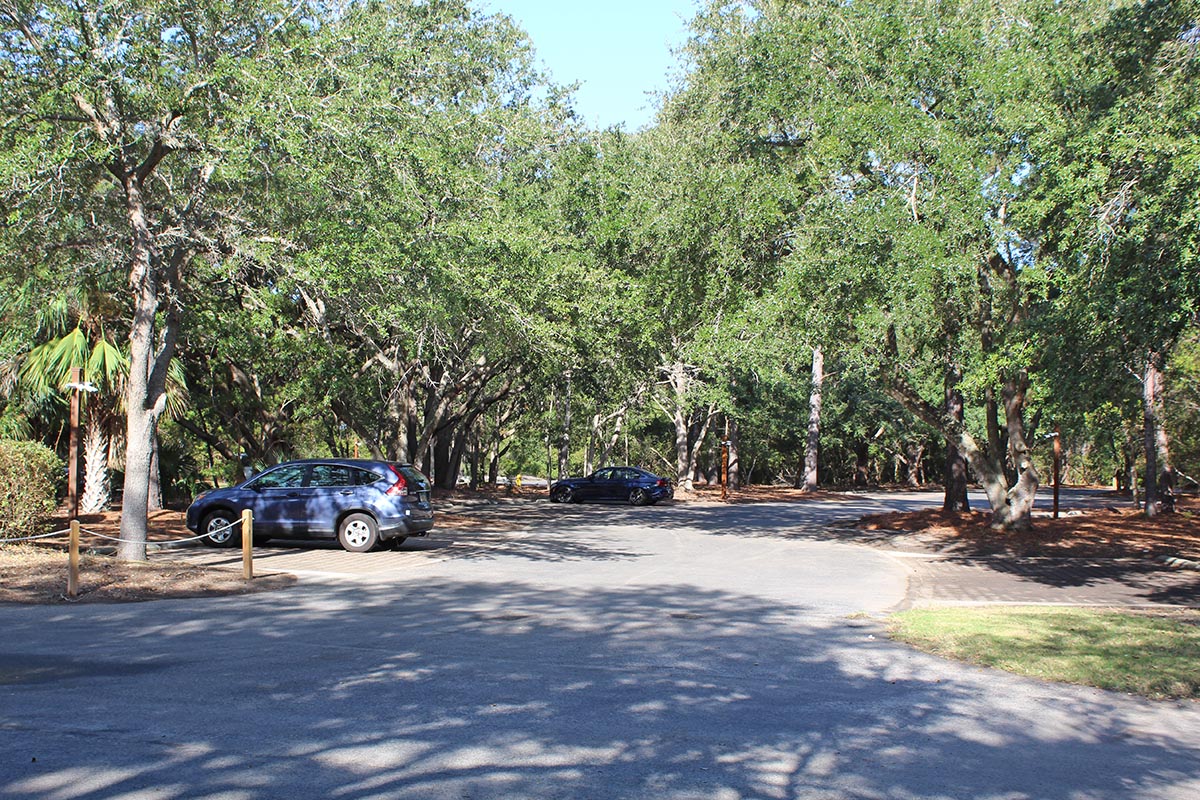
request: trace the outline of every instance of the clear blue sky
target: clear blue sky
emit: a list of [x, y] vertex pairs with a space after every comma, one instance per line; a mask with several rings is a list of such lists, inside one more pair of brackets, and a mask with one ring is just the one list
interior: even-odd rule
[[696, 11], [696, 0], [473, 0], [483, 12], [508, 14], [524, 29], [533, 41], [538, 62], [549, 72], [553, 81], [559, 84], [581, 83], [575, 97], [577, 111], [589, 125], [600, 128], [622, 123], [632, 132], [652, 122], [655, 109], [650, 92], [661, 92], [669, 88], [669, 73], [677, 71], [677, 62], [670, 52], [686, 41], [686, 26]]

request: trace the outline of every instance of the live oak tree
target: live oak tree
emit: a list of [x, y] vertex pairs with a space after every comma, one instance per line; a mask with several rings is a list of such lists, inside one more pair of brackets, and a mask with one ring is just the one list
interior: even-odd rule
[[1098, 403], [1129, 386], [1140, 395], [1146, 514], [1160, 510], [1160, 488], [1170, 489], [1174, 476], [1164, 424], [1163, 377], [1177, 342], [1200, 309], [1200, 156], [1195, 123], [1200, 94], [1200, 3], [1161, 2], [1115, 4], [1078, 3], [1069, 24], [1057, 19], [1056, 37], [1064, 43], [1056, 57], [1029, 66], [1052, 90], [1045, 105], [1047, 124], [1031, 141], [1034, 168], [1029, 176], [1037, 200], [1027, 208], [1026, 225], [1042, 233], [1043, 246], [1057, 257], [1055, 314], [1046, 322], [1074, 345], [1059, 367], [1073, 384], [1091, 383], [1092, 391], [1075, 391], [1072, 396]]
[[221, 168], [245, 154], [247, 144], [232, 128], [229, 117], [245, 112], [240, 61], [277, 57], [289, 36], [307, 36], [316, 15], [302, 3], [210, 4], [134, 1], [94, 5], [6, 0], [0, 7], [0, 81], [4, 120], [3, 203], [24, 238], [26, 263], [58, 247], [93, 249], [96, 261], [118, 249], [127, 275], [130, 373], [126, 386], [126, 457], [120, 557], [144, 559], [150, 463], [157, 422], [165, 409], [167, 370], [175, 352], [190, 267], [197, 258], [221, 258], [239, 234], [237, 193], [224, 192]]

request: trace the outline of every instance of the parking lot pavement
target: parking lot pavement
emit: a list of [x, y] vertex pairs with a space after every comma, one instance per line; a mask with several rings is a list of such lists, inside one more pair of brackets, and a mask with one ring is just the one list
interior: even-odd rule
[[[410, 538], [397, 550], [380, 550], [369, 553], [354, 553], [343, 550], [334, 542], [272, 540], [253, 549], [254, 573], [286, 572], [302, 577], [339, 577], [359, 579], [385, 578], [457, 558], [473, 555], [504, 545], [510, 537], [497, 532], [461, 534], [445, 531], [426, 538]], [[240, 549], [201, 547], [156, 550], [148, 555], [151, 560], [168, 560], [210, 566], [242, 568], [242, 553]]]
[[[1193, 800], [1200, 795], [1200, 705], [1147, 700], [1013, 676], [922, 654], [887, 638], [878, 618], [912, 591], [1006, 598], [993, 579], [1081, 594], [1110, 580], [1155, 582], [1129, 563], [1118, 576], [1025, 563], [1014, 570], [860, 546], [823, 528], [830, 520], [872, 510], [884, 501], [860, 496], [822, 503], [729, 507], [512, 506], [494, 511], [495, 525], [435, 531], [395, 552], [345, 553], [330, 544], [273, 542], [255, 550], [257, 569], [299, 572], [300, 584], [284, 591], [149, 603], [0, 606], [0, 799], [47, 800], [58, 798], [376, 798], [380, 800], [541, 800], [958, 799]], [[154, 556], [239, 566], [240, 551], [197, 548]]]
[[[303, 577], [382, 580], [400, 577], [417, 570], [510, 559], [564, 561], [611, 560], [629, 555], [608, 547], [608, 530], [622, 531], [616, 539], [636, 530], [635, 541], [697, 532], [726, 543], [732, 538], [828, 541], [831, 522], [841, 543], [855, 545], [854, 530], [845, 526], [848, 519], [892, 507], [912, 508], [941, 501], [937, 493], [880, 493], [857, 493], [827, 501], [733, 505], [714, 503], [683, 503], [647, 508], [607, 505], [561, 506], [531, 499], [493, 500], [450, 505], [444, 510], [477, 523], [468, 530], [435, 528], [428, 538], [409, 538], [398, 551], [383, 550], [367, 554], [346, 553], [333, 542], [291, 542], [275, 540], [254, 549], [256, 573], [287, 572]], [[934, 553], [892, 552], [908, 573], [907, 593], [900, 606], [996, 604], [1043, 604], [1096, 606], [1200, 606], [1200, 571], [1173, 568], [1157, 561], [1130, 559], [1075, 559], [948, 556]], [[240, 569], [241, 551], [199, 547], [158, 551], [150, 557]], [[1072, 490], [1064, 495], [1064, 507], [1091, 507], [1104, 499], [1104, 492]], [[698, 569], [704, 554], [688, 552], [678, 556], [694, 560]], [[862, 541], [879, 551], [880, 541]]]

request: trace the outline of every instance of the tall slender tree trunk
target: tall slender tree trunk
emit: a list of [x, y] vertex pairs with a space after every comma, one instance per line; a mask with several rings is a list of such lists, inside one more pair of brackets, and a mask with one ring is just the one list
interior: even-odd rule
[[1147, 357], [1142, 381], [1143, 421], [1143, 444], [1145, 461], [1144, 488], [1144, 508], [1146, 516], [1152, 517], [1162, 511], [1159, 488], [1159, 451], [1161, 420], [1160, 409], [1163, 384], [1162, 359], [1160, 354], [1152, 352]]
[[[945, 488], [943, 510], [951, 512], [964, 512], [969, 511], [967, 462], [963, 457], [953, 437], [946, 436], [946, 456], [944, 480]], [[964, 403], [962, 395], [957, 386], [961, 379], [961, 370], [954, 366], [947, 373], [945, 384], [945, 402], [944, 411], [947, 418], [961, 426], [964, 421]]]
[[855, 445], [855, 454], [856, 460], [855, 469], [855, 473], [853, 481], [854, 485], [862, 487], [870, 485], [870, 477], [869, 442], [865, 440], [859, 440]]
[[564, 375], [565, 381], [564, 394], [561, 399], [560, 426], [560, 431], [558, 439], [558, 475], [560, 479], [566, 477], [570, 474], [570, 460], [572, 409], [572, 370], [567, 370]]
[[689, 438], [690, 434], [690, 419], [687, 410], [687, 392], [690, 382], [685, 363], [674, 362], [666, 369], [668, 382], [671, 392], [670, 416], [674, 431], [674, 445], [676, 461], [676, 484], [690, 492], [694, 487], [690, 456]]
[[740, 430], [737, 419], [727, 417], [726, 424], [726, 440], [728, 444], [728, 454], [727, 485], [730, 490], [738, 490], [741, 486], [741, 476], [739, 450], [740, 436]]
[[151, 458], [149, 474], [148, 495], [148, 511], [160, 511], [164, 508], [161, 484], [160, 439], [156, 430], [151, 447]]
[[[715, 406], [710, 405], [707, 409], [700, 409], [695, 412], [693, 423], [687, 427], [687, 467], [689, 475], [696, 476], [699, 471], [699, 459], [700, 453], [706, 439], [710, 424], [716, 413]], [[694, 488], [694, 478], [689, 484], [688, 489]]]
[[922, 485], [923, 479], [923, 472], [922, 465], [924, 457], [925, 446], [924, 442], [910, 442], [905, 445], [905, 459], [906, 471], [905, 476], [906, 484], [911, 487], [918, 487]]
[[818, 487], [818, 466], [823, 380], [824, 382], [823, 353], [821, 347], [814, 347], [812, 355], [810, 401], [804, 468], [803, 491], [808, 492], [816, 491]]

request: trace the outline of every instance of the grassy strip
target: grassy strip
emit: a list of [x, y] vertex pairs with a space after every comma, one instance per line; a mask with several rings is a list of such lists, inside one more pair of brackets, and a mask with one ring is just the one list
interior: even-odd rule
[[895, 616], [892, 631], [894, 638], [934, 654], [1045, 680], [1071, 683], [1136, 694], [1155, 699], [1200, 698], [1200, 612], [1192, 610], [1150, 612], [1034, 607], [951, 608], [913, 609]]

